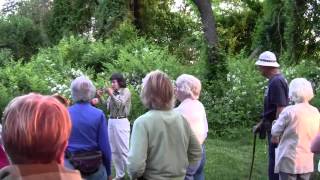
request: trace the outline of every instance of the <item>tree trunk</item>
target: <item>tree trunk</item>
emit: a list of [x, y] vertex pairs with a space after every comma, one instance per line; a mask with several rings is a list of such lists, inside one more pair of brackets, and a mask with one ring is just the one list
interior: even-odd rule
[[193, 1], [197, 7], [200, 13], [202, 23], [203, 27], [204, 34], [209, 46], [213, 47], [217, 47], [218, 45], [218, 38], [216, 30], [215, 21], [215, 20], [212, 9], [210, 0], [193, 0]]
[[140, 3], [142, 3], [138, 0], [131, 0], [130, 7], [132, 12], [133, 18], [133, 23], [138, 30], [141, 30], [142, 29], [142, 25], [140, 11], [141, 7]]

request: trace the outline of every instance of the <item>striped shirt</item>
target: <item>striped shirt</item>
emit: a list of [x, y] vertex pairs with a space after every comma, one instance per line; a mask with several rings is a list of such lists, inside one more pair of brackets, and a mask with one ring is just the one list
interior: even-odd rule
[[131, 94], [128, 88], [120, 88], [118, 91], [118, 93], [114, 93], [113, 95], [108, 97], [106, 104], [108, 109], [110, 113], [110, 117], [128, 117], [130, 112], [131, 106]]

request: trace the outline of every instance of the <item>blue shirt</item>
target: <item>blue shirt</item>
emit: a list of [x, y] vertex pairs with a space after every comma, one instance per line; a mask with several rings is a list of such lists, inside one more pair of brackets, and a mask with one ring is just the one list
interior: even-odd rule
[[287, 81], [283, 76], [282, 74], [278, 74], [274, 76], [269, 80], [268, 87], [265, 92], [264, 101], [264, 107], [263, 120], [271, 123], [272, 121], [276, 119], [277, 107], [283, 107], [287, 106], [289, 102], [288, 93], [288, 86]]
[[77, 103], [68, 108], [71, 117], [72, 125], [72, 129], [68, 144], [67, 150], [70, 152], [84, 151], [101, 150], [103, 157], [103, 163], [106, 169], [108, 176], [112, 175], [111, 174], [111, 153], [108, 135], [106, 119], [103, 111], [94, 107], [88, 103]]

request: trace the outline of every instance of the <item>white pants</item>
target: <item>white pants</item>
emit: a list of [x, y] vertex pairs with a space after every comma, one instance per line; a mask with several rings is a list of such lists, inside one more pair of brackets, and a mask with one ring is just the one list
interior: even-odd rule
[[130, 129], [130, 124], [127, 118], [122, 118], [124, 119], [109, 119], [108, 126], [108, 132], [109, 140], [111, 148], [112, 156], [112, 160], [115, 168], [116, 174], [116, 179], [124, 178], [127, 167], [127, 160], [129, 149]]

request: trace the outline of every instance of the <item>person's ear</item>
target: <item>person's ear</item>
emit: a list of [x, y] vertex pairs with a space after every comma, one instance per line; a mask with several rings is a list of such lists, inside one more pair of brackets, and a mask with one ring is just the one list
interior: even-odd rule
[[66, 143], [65, 141], [61, 147], [62, 148], [58, 150], [59, 152], [57, 155], [56, 160], [58, 164], [63, 165], [64, 165], [65, 151], [67, 147], [67, 143], [68, 145], [67, 140]]

